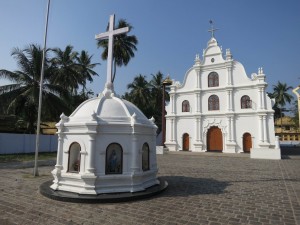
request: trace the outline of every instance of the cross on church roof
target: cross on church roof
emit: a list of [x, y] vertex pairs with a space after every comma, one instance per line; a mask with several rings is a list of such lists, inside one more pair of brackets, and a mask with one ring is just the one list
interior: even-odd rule
[[107, 78], [106, 85], [108, 84], [112, 85], [112, 70], [113, 62], [112, 64], [113, 58], [113, 49], [114, 43], [113, 45], [114, 40], [114, 36], [117, 35], [124, 33], [126, 33], [129, 31], [129, 27], [126, 27], [114, 30], [114, 26], [115, 16], [114, 14], [110, 16], [109, 27], [108, 31], [97, 35], [95, 35], [95, 39], [98, 40], [104, 39], [108, 39], [108, 47], [107, 66]]
[[214, 38], [214, 33], [216, 30], [220, 30], [218, 28], [214, 28], [213, 26], [213, 22], [211, 19], [209, 22], [211, 25], [211, 29], [207, 31], [210, 32], [211, 32], [212, 38]]

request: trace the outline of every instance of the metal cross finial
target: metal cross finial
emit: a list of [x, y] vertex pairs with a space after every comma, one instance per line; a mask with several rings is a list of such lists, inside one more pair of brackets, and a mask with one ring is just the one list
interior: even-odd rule
[[113, 62], [112, 64], [113, 58], [113, 46], [114, 36], [117, 35], [124, 33], [126, 33], [129, 31], [129, 27], [126, 27], [118, 29], [115, 30], [114, 27], [115, 16], [114, 14], [110, 16], [109, 27], [108, 31], [94, 36], [96, 40], [104, 39], [108, 39], [108, 47], [107, 66], [107, 79], [106, 84], [111, 84], [112, 86], [112, 70]]
[[211, 20], [209, 20], [209, 22], [211, 25], [211, 29], [207, 31], [210, 32], [211, 32], [212, 38], [214, 38], [214, 33], [216, 30], [220, 30], [218, 28], [214, 28], [213, 25], [213, 21]]

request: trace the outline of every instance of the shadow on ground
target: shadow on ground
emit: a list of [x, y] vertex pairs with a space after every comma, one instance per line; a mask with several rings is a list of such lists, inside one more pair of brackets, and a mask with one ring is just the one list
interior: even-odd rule
[[284, 159], [293, 159], [291, 158], [295, 159], [300, 157], [300, 147], [285, 147], [287, 146], [283, 147], [281, 145], [281, 158]]
[[231, 184], [228, 182], [223, 182], [212, 179], [203, 178], [199, 178], [180, 176], [159, 176], [162, 178], [167, 181], [169, 185], [167, 189], [163, 194], [162, 196], [168, 197], [171, 196], [180, 196], [184, 197], [205, 194], [221, 194], [225, 192], [225, 189]]

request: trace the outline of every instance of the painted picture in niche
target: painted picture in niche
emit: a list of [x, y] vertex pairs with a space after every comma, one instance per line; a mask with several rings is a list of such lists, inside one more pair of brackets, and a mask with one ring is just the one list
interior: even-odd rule
[[113, 143], [108, 146], [106, 152], [106, 174], [122, 174], [122, 147], [118, 144], [117, 143]]
[[143, 146], [142, 151], [142, 170], [145, 171], [150, 169], [149, 164], [149, 147], [147, 143], [146, 142]]

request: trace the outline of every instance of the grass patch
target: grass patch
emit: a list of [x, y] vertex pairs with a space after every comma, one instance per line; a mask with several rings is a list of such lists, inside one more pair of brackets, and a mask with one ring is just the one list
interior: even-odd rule
[[[32, 175], [34, 174], [25, 174], [21, 176], [23, 177], [22, 178], [26, 179], [30, 179], [37, 178]], [[51, 174], [39, 174], [38, 178], [39, 177], [51, 176]]]
[[[35, 159], [35, 154], [33, 153], [26, 153], [24, 154], [6, 154], [0, 155], [0, 163], [15, 162], [32, 161]], [[52, 159], [56, 159], [56, 152], [44, 152], [38, 154], [38, 160], [45, 160]]]

